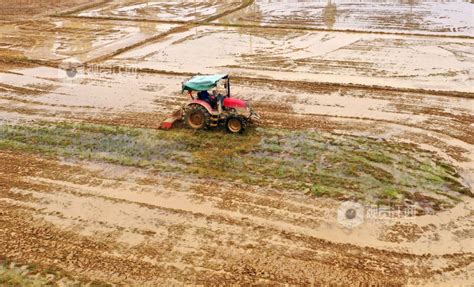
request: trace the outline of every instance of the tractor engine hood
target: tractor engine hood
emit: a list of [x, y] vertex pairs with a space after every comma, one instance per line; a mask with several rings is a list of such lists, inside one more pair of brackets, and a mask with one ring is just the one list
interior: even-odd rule
[[244, 101], [239, 99], [233, 98], [225, 98], [223, 101], [223, 103], [224, 107], [231, 108], [245, 108], [247, 107], [247, 103]]

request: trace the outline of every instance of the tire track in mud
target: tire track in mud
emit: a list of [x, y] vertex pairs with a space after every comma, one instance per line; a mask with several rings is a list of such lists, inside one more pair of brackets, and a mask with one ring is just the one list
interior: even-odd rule
[[[248, 83], [249, 85], [256, 84], [275, 84], [275, 85], [291, 87], [297, 90], [303, 88], [306, 90], [310, 89], [327, 88], [343, 88], [364, 89], [372, 91], [391, 92], [426, 94], [453, 97], [470, 98], [474, 98], [474, 93], [458, 91], [436, 90], [409, 88], [403, 88], [387, 86], [367, 85], [348, 83], [315, 82], [300, 81], [277, 79], [240, 76], [232, 76], [233, 81], [237, 83]], [[195, 75], [195, 73], [187, 72], [178, 72], [152, 69], [148, 68], [136, 68], [137, 73], [150, 74], [155, 74], [171, 76], [186, 77], [190, 77]]]
[[[455, 142], [459, 140], [468, 144], [472, 144], [465, 128], [461, 130], [442, 127], [436, 128], [423, 124], [426, 122], [412, 123], [395, 120], [366, 117], [354, 117], [350, 116], [312, 113], [308, 114], [301, 114], [293, 111], [291, 104], [277, 104], [270, 102], [256, 100], [254, 106], [263, 116], [260, 126], [264, 127], [293, 128], [315, 128], [332, 132], [336, 130], [353, 130], [356, 126], [362, 131], [365, 127], [359, 123], [367, 123], [365, 129], [372, 130], [370, 123], [380, 123], [396, 125], [407, 131], [415, 129], [432, 132], [432, 136], [441, 135], [447, 137], [442, 141]], [[56, 120], [60, 118], [78, 121], [82, 121], [116, 125], [123, 125], [136, 127], [157, 128], [161, 119], [165, 117], [171, 106], [178, 106], [183, 104], [180, 100], [169, 102], [156, 102], [157, 108], [156, 112], [150, 113], [131, 112], [125, 113], [104, 109], [100, 116], [91, 116], [102, 109], [92, 109], [86, 106], [81, 108], [81, 112], [77, 112], [78, 106], [72, 106], [34, 102], [35, 107], [18, 106], [13, 104], [10, 108], [6, 105], [1, 109], [7, 112], [18, 112], [22, 114], [29, 114]], [[453, 159], [463, 161], [459, 148], [449, 150], [449, 154]], [[10, 97], [1, 97], [8, 101], [24, 104], [34, 104], [30, 100], [18, 101]], [[26, 91], [22, 88], [17, 89], [9, 85], [7, 88], [21, 94], [30, 92], [29, 87]], [[348, 127], [346, 123], [340, 121], [345, 119], [358, 122], [358, 125]], [[313, 89], [323, 89], [337, 90], [336, 88], [323, 85]], [[443, 112], [442, 117], [447, 123], [454, 120], [450, 117], [444, 118], [447, 114]], [[427, 116], [433, 121], [434, 117], [428, 112]], [[390, 94], [381, 98], [390, 100]], [[312, 87], [306, 87], [302, 90], [312, 90]], [[261, 82], [256, 82], [260, 85], [266, 85]], [[393, 103], [400, 102], [396, 98]], [[464, 152], [468, 150], [464, 144]], [[42, 89], [41, 93], [49, 92]], [[39, 93], [41, 90], [33, 89]]]
[[[221, 190], [213, 193], [196, 192], [196, 190], [213, 189], [218, 183], [190, 188], [192, 195], [169, 189], [154, 195], [152, 199], [148, 196], [153, 192], [153, 188], [134, 185], [130, 188], [125, 185], [120, 186], [121, 190], [120, 194], [114, 193], [112, 189], [106, 187], [103, 183], [96, 188], [73, 183], [42, 178], [25, 178], [26, 182], [37, 183], [43, 186], [47, 186], [76, 197], [91, 197], [103, 201], [110, 201], [115, 203], [136, 205], [147, 209], [161, 211], [178, 215], [189, 215], [193, 218], [211, 220], [223, 224], [235, 220], [244, 220], [246, 225], [274, 225], [283, 224], [279, 227], [289, 226], [296, 223], [303, 230], [316, 227], [321, 224], [321, 218], [330, 213], [333, 218], [335, 213], [322, 208], [316, 203], [313, 207], [304, 209], [292, 202], [288, 202], [284, 199], [279, 201], [275, 207], [272, 196], [266, 196], [258, 200], [251, 200], [255, 196], [233, 186], [227, 188], [233, 192]], [[142, 193], [147, 194], [146, 198], [128, 190], [138, 189]], [[20, 193], [29, 191], [21, 190], [15, 190]]]
[[[137, 206], [137, 201], [117, 199], [107, 188], [102, 192], [111, 196], [97, 197], [90, 190], [111, 185], [99, 174], [90, 178], [91, 171], [82, 172], [83, 179], [77, 177], [80, 167], [69, 164], [65, 166], [57, 163], [53, 160], [44, 160], [25, 154], [4, 152], [0, 152], [0, 161], [7, 162], [4, 176], [15, 179], [13, 194], [2, 191], [2, 210], [1, 225], [4, 232], [0, 236], [0, 252], [14, 259], [59, 267], [69, 274], [83, 276], [91, 280], [105, 280], [120, 283], [156, 282], [162, 284], [168, 280], [206, 284], [227, 282], [238, 283], [325, 284], [337, 282], [341, 284], [367, 283], [390, 284], [404, 284], [410, 279], [425, 279], [442, 272], [462, 270], [474, 260], [473, 253], [436, 255], [422, 255], [360, 246], [348, 243], [336, 243], [302, 233], [299, 228], [305, 221], [291, 223], [294, 228], [284, 225], [279, 227], [267, 223], [225, 215], [229, 212], [227, 206], [216, 206], [214, 210], [203, 209], [200, 213], [182, 209], [179, 195], [175, 208], [164, 208], [159, 205], [146, 203]], [[94, 233], [94, 237], [81, 235], [80, 227], [85, 225], [110, 227], [118, 232], [130, 231], [135, 234], [147, 234], [146, 240], [131, 247], [118, 241], [114, 233]], [[161, 202], [160, 196], [175, 196], [173, 192], [166, 193], [158, 186], [142, 181], [139, 188], [127, 178], [118, 186], [113, 187], [139, 197], [143, 193], [150, 194]], [[248, 204], [248, 196], [253, 197], [255, 191], [242, 189], [231, 200], [238, 206]], [[301, 213], [301, 217], [313, 220], [311, 210], [331, 209], [331, 204], [326, 205], [322, 202]], [[120, 221], [108, 207], [127, 212], [124, 226], [115, 225], [114, 219]], [[68, 228], [61, 230], [47, 223], [48, 219], [58, 223], [70, 221], [79, 231]], [[211, 194], [196, 194], [210, 199], [226, 197], [226, 193], [211, 190]], [[279, 208], [283, 210], [295, 203], [291, 198], [282, 198]], [[257, 193], [260, 199], [276, 200], [271, 194]], [[184, 204], [190, 208], [201, 205], [202, 199], [198, 201]], [[274, 208], [264, 200], [257, 203], [264, 208]], [[40, 176], [43, 180], [34, 180], [38, 184], [31, 187], [32, 176]], [[279, 223], [281, 219], [268, 214], [269, 220]], [[149, 227], [153, 219], [160, 221], [157, 227]], [[57, 184], [44, 188], [44, 184], [52, 180]], [[249, 216], [245, 208], [239, 209], [243, 216]], [[195, 195], [194, 190], [189, 189], [187, 196]], [[10, 181], [1, 180], [7, 188]], [[14, 188], [20, 186], [23, 181], [23, 191]], [[204, 191], [209, 191], [209, 186], [204, 186]], [[86, 210], [76, 209], [82, 205]], [[14, 157], [20, 162], [11, 162]], [[80, 180], [81, 184], [70, 183]], [[84, 189], [77, 194], [77, 188]], [[20, 164], [24, 161], [30, 164]]]
[[[338, 120], [343, 119], [351, 120], [359, 122], [376, 123], [385, 123], [405, 127], [411, 130], [425, 131], [432, 132], [434, 136], [441, 135], [445, 136], [448, 140], [452, 142], [457, 140], [470, 145], [474, 144], [474, 142], [470, 136], [469, 129], [463, 131], [463, 135], [453, 134], [451, 129], [446, 129], [441, 126], [438, 128], [428, 127], [424, 121], [419, 123], [410, 123], [399, 120], [395, 120], [355, 116], [334, 115], [322, 113], [298, 113], [294, 111], [290, 103], [278, 104], [274, 102], [255, 100], [252, 106], [261, 113], [263, 117], [258, 126], [269, 127], [300, 128], [321, 128], [328, 131], [332, 131], [335, 129], [344, 129], [344, 125], [339, 125], [335, 123], [332, 127], [327, 120], [329, 118]], [[441, 116], [446, 117], [445, 121], [452, 121], [456, 115], [445, 112], [438, 112]], [[459, 122], [465, 126], [469, 126], [470, 121], [470, 117], [467, 116], [463, 122]], [[175, 100], [174, 105], [181, 106], [185, 104], [185, 101]], [[163, 110], [166, 110], [166, 105], [173, 105], [173, 101], [163, 105]], [[416, 115], [418, 111], [413, 111], [410, 115]], [[434, 117], [432, 113], [425, 114]]]
[[[469, 98], [469, 99], [474, 98], [474, 93], [469, 92], [455, 91], [412, 88], [405, 88], [386, 86], [368, 85], [349, 83], [313, 82], [289, 80], [240, 76], [233, 75], [232, 80], [239, 84], [246, 83], [250, 85], [257, 84], [262, 85], [269, 84], [290, 87], [296, 90], [304, 89], [305, 90], [329, 89], [327, 88], [336, 89], [341, 88], [364, 89], [369, 91], [394, 92], [428, 95], [434, 95], [450, 97]], [[169, 76], [186, 77], [190, 77], [195, 75], [195, 73], [187, 72], [178, 72], [152, 69], [148, 68], [134, 68], [138, 74], [153, 74]], [[112, 55], [105, 55], [95, 59], [91, 59], [82, 66], [87, 69], [88, 65], [106, 61], [106, 60], [124, 52], [126, 52], [120, 48]], [[59, 61], [40, 61], [27, 59], [28, 61], [48, 67], [55, 68], [59, 67]], [[179, 29], [183, 26], [179, 26], [170, 30], [170, 31], [157, 35], [156, 37], [163, 38], [170, 34], [181, 32], [186, 30], [173, 30], [175, 29]], [[114, 65], [116, 67], [125, 70], [126, 67]], [[145, 43], [137, 43], [137, 47], [142, 45]], [[123, 49], [129, 50], [129, 47]], [[21, 87], [17, 87], [16, 88], [21, 89]], [[147, 42], [149, 39], [144, 41]]]
[[[459, 162], [466, 162], [465, 154], [469, 149], [468, 145], [472, 144], [469, 137], [454, 135], [445, 129], [434, 129], [423, 126], [395, 121], [356, 117], [320, 114], [312, 114], [304, 115], [296, 113], [292, 113], [263, 110], [260, 112], [263, 116], [262, 121], [256, 125], [263, 128], [307, 129], [308, 128], [334, 133], [336, 131], [346, 131], [350, 133], [356, 132], [370, 132], [374, 128], [374, 124], [380, 123], [393, 125], [398, 127], [398, 130], [408, 133], [416, 131], [420, 131], [419, 135], [424, 135], [426, 130], [430, 132], [429, 138], [435, 138], [436, 142], [426, 142], [432, 146], [443, 151], [450, 159]], [[40, 103], [34, 103], [30, 101], [13, 101], [15, 102], [38, 105], [38, 108], [14, 107], [8, 108], [3, 106], [0, 110], [9, 113], [18, 113], [26, 116], [30, 115], [39, 120], [86, 122], [111, 125], [134, 127], [158, 129], [161, 121], [168, 116], [166, 112], [161, 113], [157, 112], [151, 115], [147, 113], [120, 113], [104, 111], [88, 107], [79, 107], [84, 110], [80, 113], [72, 111], [56, 111], [52, 112], [41, 107], [51, 107], [68, 108], [67, 106], [59, 105], [48, 105]], [[348, 125], [348, 121], [354, 123], [354, 125]], [[456, 144], [459, 140], [463, 144]], [[0, 97], [7, 100], [12, 100], [8, 98]]]
[[[253, 106], [264, 115], [261, 126], [266, 127], [301, 128], [316, 128], [332, 132], [334, 129], [347, 130], [346, 125], [340, 121], [345, 119], [362, 123], [380, 123], [391, 124], [408, 128], [424, 130], [435, 133], [432, 135], [445, 135], [450, 142], [459, 140], [472, 145], [468, 134], [468, 117], [462, 118], [458, 124], [460, 129], [452, 128], [445, 125], [426, 125], [425, 121], [418, 123], [410, 123], [405, 121], [377, 118], [356, 116], [337, 115], [313, 112], [309, 114], [303, 114], [293, 111], [292, 104], [300, 103], [294, 100], [279, 103], [279, 98], [274, 101], [268, 100], [259, 100], [257, 96]], [[7, 104], [1, 109], [7, 112], [17, 112], [25, 114], [34, 114], [41, 117], [51, 118], [51, 117], [109, 124], [157, 128], [160, 120], [165, 117], [172, 107], [184, 104], [184, 99], [173, 98], [171, 101], [167, 98], [152, 102], [156, 109], [153, 113], [135, 112], [122, 112], [116, 109], [111, 110], [103, 109], [100, 117], [95, 111], [102, 110], [84, 107], [61, 105], [34, 101], [35, 107], [13, 105], [9, 108]], [[360, 87], [354, 88], [349, 88], [345, 86], [311, 83], [279, 82], [256, 79], [242, 79], [238, 77], [233, 81], [241, 87], [257, 87], [256, 90], [269, 88], [275, 90], [280, 90], [283, 86], [285, 91], [297, 90], [310, 95], [315, 91], [319, 91], [313, 98], [317, 99], [319, 95], [331, 94], [338, 91], [342, 94], [348, 94], [352, 97], [356, 98], [365, 91], [370, 92], [369, 97], [393, 102], [392, 106], [386, 107], [396, 110], [388, 112], [398, 113], [406, 110], [411, 114], [415, 115], [419, 114], [424, 115], [431, 121], [444, 120], [447, 124], [453, 121], [458, 122], [454, 115], [454, 111], [443, 110], [441, 104], [444, 100], [448, 100], [449, 96], [443, 95], [437, 104], [440, 108], [433, 113], [428, 110], [423, 110], [432, 100], [422, 101], [418, 100], [411, 103], [419, 108], [414, 110], [411, 106], [407, 108], [399, 103], [407, 104], [405, 98], [421, 98], [425, 93], [420, 94], [407, 92], [399, 96], [398, 92], [384, 89], [377, 91]], [[41, 94], [52, 93], [48, 90], [35, 88], [16, 87], [9, 83], [0, 85], [7, 91], [17, 93], [21, 95], [30, 93]], [[32, 100], [16, 101], [13, 95], [1, 98], [8, 101], [33, 105]], [[458, 151], [451, 150], [457, 154], [454, 158], [462, 161]], [[79, 113], [76, 108], [82, 108]]]

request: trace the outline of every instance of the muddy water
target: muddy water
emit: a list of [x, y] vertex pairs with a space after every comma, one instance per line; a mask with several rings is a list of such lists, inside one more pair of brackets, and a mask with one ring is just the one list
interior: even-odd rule
[[[364, 119], [378, 122], [380, 127], [374, 126], [376, 134], [389, 136], [401, 134], [401, 130], [394, 132], [391, 127], [384, 131], [385, 124], [392, 123], [404, 126], [406, 129], [419, 128], [413, 132], [417, 134], [426, 130], [445, 135], [458, 141], [451, 143], [465, 150], [471, 143], [469, 139], [469, 126], [473, 103], [473, 99], [425, 95], [413, 93], [406, 93], [375, 91], [364, 89], [349, 89], [316, 87], [309, 89], [302, 85], [291, 87], [279, 85], [236, 83], [232, 89], [235, 97], [251, 100], [259, 104], [260, 113], [279, 112], [271, 108], [275, 104], [283, 105], [291, 110], [284, 112], [308, 117], [317, 116], [330, 116], [331, 120], [342, 119]], [[1, 93], [5, 98], [5, 107], [16, 107], [21, 103], [13, 101], [14, 97], [27, 102], [20, 104], [24, 107], [42, 109], [46, 114], [55, 111], [67, 111], [73, 115], [82, 116], [87, 115], [96, 116], [102, 113], [117, 116], [126, 112], [163, 115], [169, 113], [187, 101], [187, 96], [179, 93], [181, 83], [186, 77], [156, 75], [152, 74], [120, 73], [104, 73], [101, 77], [96, 74], [79, 74], [73, 78], [64, 77], [61, 70], [44, 67], [14, 70], [19, 74], [0, 73], [1, 82], [7, 86], [7, 91]], [[16, 88], [27, 88], [26, 92], [19, 93]], [[30, 90], [39, 91], [39, 94], [28, 94]], [[299, 91], [296, 95], [295, 90]]]
[[[14, 216], [15, 227], [1, 224], [9, 233], [31, 228], [32, 221], [36, 229], [52, 231], [50, 224], [62, 232], [73, 232], [66, 240], [56, 234], [45, 243], [36, 234], [33, 241], [22, 240], [21, 245], [0, 235], [1, 244], [8, 247], [7, 255], [60, 267], [70, 273], [120, 283], [164, 282], [159, 280], [191, 281], [195, 278], [215, 278], [223, 274], [230, 276], [219, 280], [237, 282], [271, 282], [306, 283], [317, 278], [322, 283], [391, 282], [397, 278], [397, 283], [446, 282], [468, 283], [471, 271], [467, 262], [472, 251], [472, 198], [445, 212], [415, 218], [395, 219], [368, 219], [354, 229], [348, 230], [337, 222], [338, 201], [312, 198], [303, 194], [257, 188], [226, 182], [203, 181], [193, 177], [185, 178], [120, 166], [82, 162], [61, 163], [61, 167], [51, 167], [43, 161], [38, 172], [22, 177], [21, 184], [14, 181], [9, 194], [0, 200], [3, 214], [9, 209], [17, 212], [26, 210], [35, 218], [26, 222], [19, 216]], [[356, 134], [361, 121], [347, 119], [361, 115], [353, 111], [354, 105], [361, 108], [373, 127], [364, 131], [365, 136], [384, 136], [390, 140], [422, 142], [404, 133], [410, 132], [419, 135], [431, 134], [422, 123], [424, 119], [440, 117], [423, 110], [427, 106], [445, 112], [443, 122], [450, 122], [453, 115], [471, 111], [472, 99], [351, 89], [320, 90], [299, 88], [300, 93], [294, 94], [294, 88], [262, 82], [258, 84], [236, 83], [233, 88], [235, 96], [259, 101], [265, 118], [279, 112], [270, 105], [284, 103], [292, 108], [285, 112], [311, 121], [312, 113], [326, 113], [333, 116], [347, 128], [346, 132]], [[90, 109], [78, 106], [89, 105], [103, 113], [118, 114], [126, 110], [153, 113], [169, 105], [168, 101], [179, 97], [178, 91], [183, 77], [152, 75], [109, 75], [101, 77], [84, 77], [71, 82], [58, 81], [56, 68], [15, 69], [15, 74], [1, 73], [1, 81], [10, 91], [0, 90], [0, 95], [39, 102], [43, 111], [50, 114], [59, 108], [68, 109], [74, 117]], [[90, 251], [86, 244], [77, 243], [83, 235], [94, 244], [107, 244], [108, 248]], [[35, 95], [20, 94], [14, 87], [41, 88], [46, 92]], [[440, 135], [449, 145], [472, 149], [472, 145]], [[140, 266], [141, 273], [160, 269], [159, 274], [142, 273], [138, 278], [129, 266]], [[394, 108], [397, 103], [411, 104], [422, 110], [411, 110], [405, 107]], [[81, 247], [49, 247], [52, 241], [57, 246], [68, 242]], [[38, 166], [32, 161], [18, 163], [19, 168]], [[406, 121], [422, 124], [417, 130], [404, 125]], [[246, 281], [247, 270], [262, 270]], [[78, 267], [85, 258], [90, 261], [85, 270]], [[47, 254], [36, 251], [35, 244], [40, 244]], [[6, 98], [3, 107], [15, 104], [13, 100]], [[398, 124], [383, 123], [383, 115]], [[5, 162], [16, 163], [21, 157], [15, 155], [15, 161], [7, 158]], [[56, 254], [54, 250], [66, 250], [67, 254]], [[113, 257], [123, 263], [109, 263]], [[36, 105], [26, 102], [22, 106], [31, 107]], [[441, 271], [443, 276], [431, 277]], [[333, 277], [335, 267], [339, 276]], [[22, 113], [17, 118], [26, 119]], [[454, 272], [444, 272], [448, 268]]]
[[[93, 69], [79, 70], [75, 77], [70, 78], [65, 75], [61, 69], [43, 67], [15, 70], [23, 75], [0, 73], [1, 83], [15, 87], [34, 87], [43, 93], [36, 95], [22, 95], [21, 97], [47, 106], [51, 109], [58, 106], [69, 107], [75, 113], [85, 112], [89, 110], [96, 111], [100, 110], [118, 113], [127, 111], [151, 113], [156, 112], [169, 112], [168, 104], [172, 104], [176, 99], [182, 101], [186, 99], [184, 95], [180, 95], [180, 82], [184, 78], [149, 75], [144, 74], [140, 75], [132, 71], [119, 73], [103, 73], [99, 76]], [[51, 89], [46, 89], [42, 87], [51, 87]], [[179, 106], [175, 102], [175, 107]]]
[[[280, 86], [273, 84], [234, 84], [232, 89], [235, 97], [252, 100], [263, 117], [262, 126], [281, 126], [282, 112], [285, 116], [302, 117], [303, 121], [311, 122], [315, 117], [323, 116], [326, 122], [338, 126], [336, 132], [379, 138], [392, 141], [409, 142], [436, 153], [461, 168], [461, 173], [467, 185], [474, 186], [474, 158], [469, 130], [469, 116], [472, 112], [473, 100], [469, 99], [406, 93], [374, 91], [361, 89], [317, 88], [308, 90], [304, 88]], [[15, 74], [1, 73], [0, 77], [2, 84], [6, 85], [6, 91], [0, 92], [2, 100], [2, 120], [9, 122], [28, 121], [34, 119], [60, 120], [83, 119], [104, 122], [156, 128], [164, 116], [179, 107], [187, 100], [187, 96], [179, 94], [179, 86], [186, 77], [167, 76], [148, 74], [125, 74], [89, 75], [79, 76], [73, 80], [58, 77], [58, 69], [42, 68], [16, 69]], [[38, 91], [38, 94], [31, 94], [16, 90], [17, 86]], [[301, 124], [289, 121], [287, 128], [298, 128]], [[280, 111], [274, 104], [282, 105], [286, 110]], [[298, 94], [293, 93], [295, 89], [300, 90]], [[320, 128], [317, 124], [312, 128]]]
[[[65, 77], [62, 70], [44, 67], [13, 70], [18, 74], [6, 73], [0, 73], [2, 83], [14, 87], [21, 87], [45, 92], [30, 98], [44, 103], [77, 106], [89, 106], [98, 108], [121, 109], [128, 107], [132, 110], [137, 111], [152, 112], [159, 104], [174, 100], [178, 103], [185, 101], [187, 97], [179, 93], [180, 84], [186, 77], [157, 75], [151, 74], [139, 74], [132, 70], [119, 73], [104, 73], [101, 79], [93, 69], [80, 70], [74, 78]], [[369, 118], [377, 120], [402, 122], [406, 124], [413, 124], [420, 123], [437, 115], [422, 110], [430, 108], [434, 112], [454, 116], [468, 115], [472, 112], [473, 100], [467, 98], [423, 95], [409, 93], [374, 91], [362, 89], [349, 89], [333, 88], [329, 90], [321, 89], [299, 89], [298, 93], [294, 94], [295, 87], [275, 86], [271, 87], [269, 92], [259, 85], [234, 84], [234, 96], [255, 101], [285, 103], [291, 106], [295, 113], [309, 115], [314, 114], [358, 118]], [[96, 95], [91, 98], [90, 93]]]
[[474, 5], [469, 1], [388, 1], [379, 1], [327, 0], [277, 1], [256, 0], [254, 4], [245, 9], [222, 18], [215, 22], [225, 24], [245, 24], [266, 26], [273, 25], [295, 27], [310, 27], [334, 30], [346, 30], [407, 33], [417, 33], [437, 35], [447, 35], [474, 36], [474, 24], [472, 17], [474, 10]]
[[74, 58], [82, 62], [87, 61], [102, 56], [165, 32], [175, 26], [168, 24], [123, 22], [117, 21], [101, 21], [74, 19], [63, 19], [53, 18], [49, 20], [26, 21], [26, 22], [5, 24], [0, 26], [0, 47], [22, 52], [28, 58], [36, 60], [62, 60], [68, 58]]
[[[432, 215], [400, 219], [367, 219], [355, 229], [348, 230], [339, 224], [335, 215], [340, 203], [334, 200], [318, 199], [300, 193], [247, 186], [238, 183], [175, 177], [169, 173], [154, 173], [127, 167], [87, 162], [59, 162], [1, 150], [0, 155], [0, 184], [4, 187], [0, 192], [0, 254], [22, 261], [57, 267], [69, 274], [126, 285], [167, 285], [192, 282], [209, 285], [261, 283], [307, 285], [393, 284], [468, 285], [472, 277], [473, 199], [467, 198], [452, 209]], [[223, 71], [258, 78], [255, 82], [240, 82], [233, 85], [234, 96], [253, 100], [264, 118], [260, 127], [317, 128], [333, 132], [411, 143], [442, 156], [459, 168], [468, 185], [474, 186], [474, 158], [472, 136], [473, 99], [426, 94], [390, 92], [379, 90], [321, 86], [308, 87], [301, 82], [292, 86], [279, 85], [260, 78], [300, 80], [472, 92], [473, 39], [345, 33], [306, 32], [297, 30], [202, 27], [168, 36], [165, 40], [140, 47], [118, 56], [107, 63], [122, 66], [143, 67], [177, 72], [210, 73]], [[40, 67], [0, 72], [0, 123], [27, 122], [32, 120], [89, 121], [154, 128], [161, 117], [188, 100], [178, 92], [184, 77], [129, 73], [81, 73], [69, 79], [58, 69]], [[472, 4], [465, 2], [353, 2], [345, 1], [277, 2], [257, 1], [253, 6], [225, 18], [219, 23], [299, 26], [332, 29], [463, 36], [472, 36]], [[81, 61], [102, 56], [166, 31], [173, 26], [124, 21], [45, 18], [34, 22], [15, 23], [0, 20], [0, 47], [19, 51], [34, 59], [59, 60], [77, 56]], [[116, 17], [173, 21], [191, 21], [203, 19], [234, 6], [236, 2], [148, 1], [111, 1], [84, 12], [84, 16]]]
[[[462, 39], [444, 39], [409, 36], [377, 35], [297, 31], [293, 30], [244, 28], [199, 27], [186, 32], [171, 35], [160, 41], [123, 53], [108, 61], [108, 63], [126, 66], [178, 72], [203, 73], [213, 73], [226, 71], [251, 77], [338, 83], [352, 83], [366, 85], [388, 86], [402, 88], [445, 90], [473, 92], [472, 68], [474, 61], [471, 51], [474, 46], [474, 40]], [[201, 57], [194, 55], [207, 55]]]
[[229, 9], [238, 7], [240, 1], [179, 1], [159, 0], [161, 1], [127, 0], [129, 1], [111, 2], [98, 8], [80, 12], [76, 15], [86, 17], [115, 17], [142, 20], [145, 19], [149, 20], [172, 21], [194, 21], [201, 20], [207, 17], [224, 12]]
[[99, 2], [101, 0], [66, 0], [68, 1], [60, 0], [2, 0], [0, 3], [0, 15], [9, 19], [16, 20], [20, 18], [28, 18], [42, 16], [59, 13], [68, 9], [89, 3]]

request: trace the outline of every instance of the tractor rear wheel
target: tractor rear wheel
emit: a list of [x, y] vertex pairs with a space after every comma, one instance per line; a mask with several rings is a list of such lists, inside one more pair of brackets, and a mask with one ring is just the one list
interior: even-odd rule
[[245, 119], [240, 117], [236, 117], [234, 116], [227, 119], [226, 124], [227, 130], [232, 133], [242, 133], [245, 129], [247, 124]]
[[185, 122], [189, 128], [196, 129], [202, 129], [208, 126], [209, 126], [210, 119], [210, 115], [208, 111], [203, 107], [199, 105], [191, 105], [187, 110], [185, 116]]

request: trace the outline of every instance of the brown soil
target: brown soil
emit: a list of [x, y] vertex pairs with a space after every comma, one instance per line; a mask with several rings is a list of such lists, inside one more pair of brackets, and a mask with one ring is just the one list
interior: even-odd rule
[[[451, 209], [408, 219], [368, 220], [355, 229], [343, 228], [336, 219], [340, 201], [312, 197], [304, 193], [245, 185], [241, 182], [216, 181], [191, 175], [185, 178], [172, 173], [87, 161], [74, 161], [0, 148], [0, 264], [7, 260], [28, 265], [37, 265], [39, 270], [52, 270], [85, 283], [104, 282], [128, 285], [234, 284], [283, 285], [468, 285], [474, 274], [473, 225], [474, 203], [468, 196]], [[470, 51], [472, 37], [457, 33], [418, 36], [400, 35], [396, 30], [386, 31], [382, 29], [347, 31], [347, 37], [362, 37], [343, 54], [344, 47], [330, 49], [337, 57], [330, 61], [324, 54], [316, 61], [300, 58], [292, 62], [291, 55], [302, 52], [293, 46], [287, 58], [264, 48], [281, 48], [276, 43], [259, 46], [258, 41], [281, 41], [282, 46], [307, 33], [328, 33], [320, 42], [332, 41], [327, 28], [301, 26], [311, 19], [272, 18], [279, 29], [267, 30], [258, 23], [242, 23], [234, 18], [241, 10], [245, 18], [255, 12], [253, 1], [243, 1], [238, 8], [224, 9], [197, 21], [173, 23], [172, 28], [160, 30], [162, 20], [137, 21], [131, 17], [95, 17], [84, 19], [79, 12], [117, 5], [116, 1], [6, 1], [0, 2], [1, 23], [9, 26], [0, 32], [0, 123], [28, 124], [32, 121], [79, 121], [155, 129], [166, 115], [188, 101], [187, 95], [179, 95], [180, 83], [194, 73], [186, 68], [148, 65], [145, 52], [140, 61], [125, 59], [115, 67], [144, 64], [131, 75], [104, 73], [70, 79], [58, 79], [57, 63], [36, 55], [55, 55], [50, 59], [81, 55], [91, 63], [98, 64], [170, 38], [177, 44], [202, 38], [203, 34], [195, 35], [200, 27], [230, 26], [236, 36], [235, 49], [250, 38], [250, 51], [233, 58], [235, 65], [214, 67], [235, 71], [232, 93], [237, 97], [251, 100], [254, 108], [263, 118], [255, 125], [260, 128], [311, 129], [337, 134], [354, 135], [401, 143], [429, 150], [454, 165], [465, 186], [474, 186], [474, 163], [472, 129], [474, 95], [463, 84], [464, 71], [436, 71], [426, 76], [432, 83], [445, 82], [463, 89], [455, 90], [393, 86], [376, 83], [307, 81], [283, 76], [297, 73], [293, 68], [304, 67], [317, 72], [335, 70], [334, 80], [344, 73], [358, 73], [370, 79], [374, 71], [379, 71], [375, 61], [389, 67], [378, 76], [389, 78], [387, 72], [403, 60], [407, 65], [400, 68], [402, 81], [417, 73], [408, 60], [394, 57], [398, 52], [413, 57], [412, 42], [425, 53], [441, 56], [452, 52], [445, 62], [463, 65], [473, 60]], [[125, 37], [137, 28], [149, 37], [124, 41], [122, 46], [107, 46]], [[373, 61], [347, 59], [356, 53], [376, 55]], [[105, 48], [97, 54], [95, 36], [105, 36]], [[76, 41], [81, 34], [90, 40], [85, 48]], [[289, 74], [264, 74], [278, 68], [284, 69]], [[39, 54], [24, 56], [34, 44]], [[386, 23], [397, 24], [400, 19], [388, 18]], [[412, 29], [426, 32], [426, 27], [416, 26]], [[188, 32], [188, 38], [172, 37]], [[201, 25], [214, 20], [220, 23]], [[64, 22], [53, 27], [55, 21]]]
[[[188, 283], [209, 284], [235, 283], [242, 284], [327, 284], [337, 282], [341, 284], [362, 284], [366, 282], [388, 285], [399, 285], [415, 280], [425, 280], [436, 274], [461, 270], [469, 265], [474, 258], [472, 252], [440, 255], [422, 255], [361, 246], [349, 243], [338, 243], [320, 239], [303, 231], [305, 226], [317, 226], [327, 220], [323, 211], [331, 207], [331, 202], [314, 202], [310, 205], [291, 195], [280, 195], [237, 188], [228, 191], [209, 188], [213, 183], [196, 182], [186, 191], [176, 186], [184, 183], [181, 179], [165, 178], [156, 180], [160, 175], [146, 175], [130, 169], [132, 176], [110, 185], [112, 180], [120, 178], [119, 171], [111, 172], [112, 166], [101, 167], [106, 173], [72, 164], [59, 163], [54, 160], [5, 150], [0, 153], [1, 213], [0, 254], [21, 262], [35, 263], [45, 268], [53, 266], [67, 275], [86, 281], [96, 280], [117, 283], [137, 284], [146, 282], [152, 284]], [[419, 227], [394, 225], [387, 236], [391, 242], [401, 237], [413, 241], [417, 239]], [[154, 195], [158, 183], [163, 195]], [[148, 200], [142, 201], [143, 194], [148, 195]], [[57, 228], [61, 226], [77, 226], [73, 228]], [[107, 190], [122, 190], [118, 194]], [[44, 218], [57, 224], [46, 223]], [[82, 235], [92, 232], [94, 236]]]

